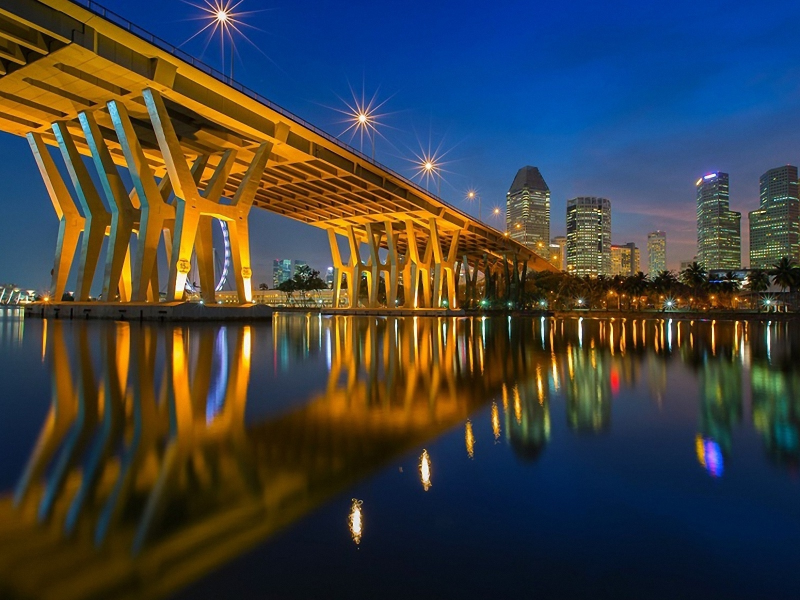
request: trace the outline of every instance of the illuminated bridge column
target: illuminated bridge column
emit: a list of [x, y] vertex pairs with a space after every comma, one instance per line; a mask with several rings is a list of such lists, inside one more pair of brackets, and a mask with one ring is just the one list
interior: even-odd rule
[[134, 264], [132, 301], [137, 302], [158, 302], [159, 296], [157, 261], [157, 250], [163, 233], [168, 253], [171, 253], [171, 230], [174, 226], [175, 218], [175, 207], [167, 202], [172, 190], [169, 173], [158, 183], [140, 144], [127, 111], [123, 104], [112, 100], [107, 106], [137, 195], [141, 203], [141, 216], [135, 263]]
[[56, 301], [60, 301], [65, 291], [69, 271], [74, 258], [80, 234], [84, 231], [85, 219], [80, 213], [47, 148], [40, 133], [27, 133], [27, 138], [43, 180], [59, 220], [59, 230], [50, 292], [52, 298]]
[[[250, 259], [249, 230], [249, 213], [273, 146], [271, 142], [261, 143], [257, 148], [231, 203], [224, 205], [217, 202], [227, 181], [235, 154], [231, 151], [227, 151], [218, 165], [216, 173], [203, 192], [199, 191], [160, 93], [149, 88], [142, 92], [176, 197], [175, 233], [173, 242], [167, 300], [182, 300], [196, 238], [202, 216], [209, 216], [228, 222], [234, 275], [240, 304], [252, 302], [252, 273]], [[210, 253], [204, 251], [202, 255], [210, 257]]]
[[138, 233], [139, 224], [141, 216], [140, 203], [135, 193], [129, 194], [126, 189], [94, 117], [91, 113], [81, 112], [78, 116], [107, 202], [111, 210], [111, 221], [101, 299], [106, 302], [113, 301], [118, 290], [120, 302], [130, 301], [132, 281], [130, 258], [130, 240], [134, 232]]
[[[408, 219], [406, 222], [407, 244], [409, 259], [408, 279], [404, 276], [404, 283], [411, 293], [406, 293], [406, 300], [405, 307], [410, 308], [431, 307], [431, 267], [433, 252], [433, 244], [430, 238], [424, 254], [420, 254], [414, 222]], [[423, 297], [420, 302], [419, 294], [420, 282], [422, 286]]]
[[371, 273], [368, 269], [368, 264], [361, 259], [360, 250], [360, 242], [356, 236], [352, 226], [347, 226], [346, 229], [350, 252], [350, 257], [349, 261], [352, 275], [351, 281], [348, 284], [348, 297], [349, 299], [348, 308], [358, 308], [359, 304], [359, 296], [362, 273], [366, 273], [368, 297], [370, 297], [373, 283]]
[[465, 276], [465, 295], [464, 308], [474, 308], [478, 302], [477, 289], [478, 265], [477, 260], [471, 271], [469, 261], [466, 253], [463, 257], [463, 272]]
[[348, 293], [349, 304], [352, 308], [352, 285], [355, 280], [354, 273], [354, 256], [351, 251], [350, 259], [347, 265], [343, 263], [340, 250], [336, 236], [335, 228], [329, 227], [327, 231], [334, 270], [334, 276], [332, 302], [332, 308], [339, 308], [341, 296], [342, 284], [343, 275], [348, 278], [349, 294]]
[[93, 279], [97, 268], [104, 239], [111, 220], [110, 214], [105, 207], [90, 176], [82, 157], [79, 153], [66, 122], [57, 122], [51, 125], [85, 218], [81, 252], [79, 261], [77, 281], [77, 300], [86, 302], [89, 298]]
[[443, 285], [447, 285], [447, 306], [453, 309], [457, 308], [457, 293], [455, 271], [457, 259], [457, 253], [460, 230], [454, 230], [446, 256], [443, 252], [436, 220], [432, 218], [430, 222], [430, 239], [429, 243], [433, 249], [433, 307], [440, 307], [443, 303]]

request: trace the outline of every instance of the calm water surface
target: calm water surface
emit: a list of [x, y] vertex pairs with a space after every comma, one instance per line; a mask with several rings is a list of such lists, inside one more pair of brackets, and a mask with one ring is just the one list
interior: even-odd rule
[[800, 328], [794, 324], [630, 319], [386, 318], [279, 315], [268, 325], [178, 326], [27, 320], [7, 310], [0, 317], [0, 597], [19, 598], [575, 598], [800, 598]]

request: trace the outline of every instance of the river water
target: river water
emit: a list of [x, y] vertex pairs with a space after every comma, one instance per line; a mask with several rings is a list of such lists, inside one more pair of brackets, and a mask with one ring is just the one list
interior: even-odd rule
[[0, 491], [0, 597], [19, 598], [605, 598], [800, 598], [800, 367], [800, 326], [783, 322], [685, 321], [674, 319], [388, 318], [277, 314], [272, 324], [174, 325], [26, 320], [9, 309], [0, 315]]

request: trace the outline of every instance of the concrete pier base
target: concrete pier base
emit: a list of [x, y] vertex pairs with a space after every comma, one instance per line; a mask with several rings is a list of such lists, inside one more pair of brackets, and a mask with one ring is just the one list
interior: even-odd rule
[[261, 321], [272, 319], [273, 307], [252, 304], [235, 306], [209, 305], [186, 302], [154, 303], [101, 303], [91, 302], [85, 303], [77, 302], [47, 303], [37, 302], [25, 306], [25, 318], [47, 318], [73, 320], [78, 319], [84, 320], [95, 319], [133, 321]]

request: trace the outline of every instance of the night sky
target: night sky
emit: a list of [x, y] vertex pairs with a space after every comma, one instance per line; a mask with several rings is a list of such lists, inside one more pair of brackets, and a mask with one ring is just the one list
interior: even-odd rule
[[[414, 153], [440, 146], [447, 162], [442, 198], [477, 215], [477, 207], [463, 201], [470, 186], [482, 195], [484, 218], [494, 206], [501, 206], [517, 169], [527, 164], [539, 167], [552, 192], [551, 235], [564, 234], [566, 199], [579, 195], [607, 196], [612, 202], [613, 243], [635, 242], [642, 250], [642, 269], [646, 269], [646, 233], [658, 228], [668, 232], [668, 266], [675, 269], [695, 254], [695, 180], [707, 172], [719, 170], [730, 173], [732, 209], [742, 211], [743, 253], [747, 265], [747, 212], [758, 206], [758, 176], [769, 168], [800, 160], [796, 139], [800, 130], [800, 2], [781, 0], [740, 3], [680, 0], [660, 3], [616, 1], [512, 2], [332, 1], [244, 0], [239, 11], [259, 11], [242, 18], [252, 26], [244, 31], [260, 50], [239, 39], [235, 79], [336, 136], [344, 133], [341, 99], [351, 100], [350, 88], [385, 101], [382, 134], [375, 149], [377, 160], [410, 177], [415, 174]], [[58, 224], [25, 140], [0, 133], [0, 280], [43, 289], [48, 287]], [[254, 281], [271, 283], [272, 258], [305, 259], [320, 270], [330, 264], [324, 232], [259, 210], [252, 219]], [[200, 9], [179, 0], [105, 1], [105, 6], [178, 46], [203, 26]], [[204, 49], [205, 36], [199, 36], [182, 47], [216, 68], [222, 63], [217, 42]], [[505, 221], [489, 221], [502, 229]]]

